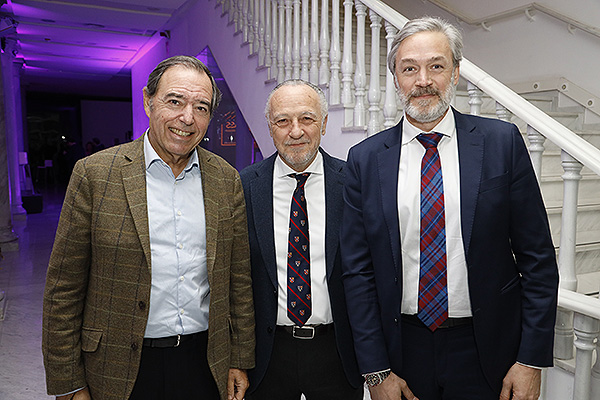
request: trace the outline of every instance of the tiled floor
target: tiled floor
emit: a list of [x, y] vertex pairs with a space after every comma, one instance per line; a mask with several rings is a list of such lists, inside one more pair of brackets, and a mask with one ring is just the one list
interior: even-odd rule
[[41, 352], [41, 335], [42, 301], [46, 270], [62, 202], [62, 192], [58, 190], [48, 190], [44, 196], [44, 212], [37, 214], [29, 214], [26, 221], [13, 221], [14, 231], [19, 237], [19, 252], [3, 252], [4, 259], [0, 260], [0, 290], [5, 292], [5, 311], [4, 320], [0, 322], [0, 400], [33, 400], [54, 398], [46, 395], [45, 378]]

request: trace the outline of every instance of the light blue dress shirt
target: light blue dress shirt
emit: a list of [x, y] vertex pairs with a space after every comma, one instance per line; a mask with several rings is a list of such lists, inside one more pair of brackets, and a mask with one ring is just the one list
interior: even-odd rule
[[185, 168], [179, 176], [175, 177], [170, 167], [163, 161], [152, 147], [146, 133], [144, 141], [147, 199], [151, 253], [152, 280], [149, 313], [145, 337], [156, 338], [200, 332], [208, 329], [208, 319], [210, 295], [206, 261], [206, 231], [202, 183], [197, 151], [193, 152]]

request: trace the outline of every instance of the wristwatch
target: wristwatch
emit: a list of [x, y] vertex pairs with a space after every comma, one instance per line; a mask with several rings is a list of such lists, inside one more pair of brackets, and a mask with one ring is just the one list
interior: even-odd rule
[[380, 384], [390, 375], [392, 369], [388, 369], [388, 370], [377, 372], [365, 374], [364, 377], [367, 384], [370, 387], [378, 386]]

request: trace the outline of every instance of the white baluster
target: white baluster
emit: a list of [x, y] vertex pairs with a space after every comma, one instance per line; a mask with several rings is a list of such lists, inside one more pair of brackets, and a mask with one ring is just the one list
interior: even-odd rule
[[[395, 121], [398, 113], [398, 108], [396, 98], [396, 92], [394, 82], [394, 77], [386, 65], [386, 85], [385, 98], [383, 112], [385, 120], [384, 125], [385, 128], [389, 128], [395, 125]], [[387, 54], [389, 54], [391, 49], [391, 45], [395, 36], [398, 31], [396, 27], [387, 21], [385, 21], [385, 25], [387, 46]]]
[[271, 0], [272, 18], [272, 28], [271, 51], [271, 71], [270, 78], [278, 80], [279, 70], [278, 62], [279, 46], [279, 42], [281, 41], [279, 33], [280, 22], [278, 19], [278, 7], [279, 3], [278, 0]]
[[242, 10], [240, 18], [241, 22], [241, 27], [243, 38], [243, 43], [248, 43], [250, 34], [249, 30], [248, 19], [249, 10], [250, 2], [253, 0], [243, 0]]
[[504, 121], [509, 122], [511, 121], [512, 113], [506, 108], [501, 104], [498, 102], [496, 102], [496, 112], [497, 118]]
[[542, 166], [542, 158], [545, 148], [544, 144], [546, 139], [545, 137], [532, 127], [529, 124], [527, 127], [527, 134], [530, 145], [529, 146], [529, 150], [532, 163], [535, 172], [539, 182], [541, 178]]
[[576, 350], [576, 361], [574, 391], [573, 400], [591, 400], [591, 374], [593, 351], [595, 348], [595, 340], [598, 336], [600, 328], [599, 321], [591, 317], [579, 313], [575, 313], [574, 322], [574, 329], [576, 338], [574, 342]]
[[318, 11], [319, 4], [319, 0], [312, 0], [311, 25], [310, 53], [310, 70], [309, 74], [310, 82], [314, 84], [318, 84], [319, 74], [318, 66], [319, 56], [319, 40], [318, 21], [319, 9]]
[[279, 0], [278, 8], [279, 20], [279, 25], [278, 48], [278, 83], [284, 82], [285, 78], [285, 15], [285, 0]]
[[292, 38], [293, 34], [292, 29], [292, 0], [285, 0], [285, 49], [284, 59], [285, 69], [285, 80], [292, 79]]
[[329, 12], [328, 7], [329, 3], [328, 0], [322, 0], [321, 17], [320, 57], [319, 82], [320, 85], [327, 85], [329, 82], [329, 52], [330, 48], [329, 33]]
[[240, 9], [242, 2], [241, 0], [232, 0], [233, 8], [233, 12], [234, 30], [236, 34], [240, 32], [241, 32], [240, 15], [241, 14]]
[[260, 14], [260, 9], [259, 0], [254, 0], [253, 13], [253, 24], [254, 28], [253, 33], [254, 31], [253, 42], [253, 54], [258, 54], [260, 50], [260, 22], [259, 18]]
[[265, 67], [269, 68], [269, 78], [273, 77], [272, 76], [272, 71], [270, 68], [272, 64], [272, 25], [271, 0], [264, 0], [265, 4], [264, 5], [265, 25], [264, 34], [265, 54], [264, 63]]
[[292, 75], [294, 79], [300, 79], [300, 0], [293, 0], [293, 36], [292, 71]]
[[367, 130], [367, 135], [371, 135], [377, 133], [380, 129], [380, 116], [381, 112], [380, 105], [381, 96], [380, 77], [380, 62], [379, 58], [380, 52], [380, 40], [381, 18], [374, 10], [370, 9], [369, 14], [371, 22], [371, 52], [370, 75], [370, 80], [368, 93], [369, 109], [369, 120]]
[[340, 10], [339, 0], [332, 0], [332, 24], [330, 56], [331, 64], [331, 76], [329, 86], [329, 105], [336, 105], [340, 104], [340, 95], [341, 97], [340, 88], [340, 64], [341, 60], [340, 37], [340, 23], [339, 8]]
[[254, 54], [256, 50], [254, 46], [254, 39], [255, 35], [254, 26], [254, 0], [248, 0], [248, 9], [246, 19], [247, 17], [248, 29], [248, 41], [250, 52], [250, 54]]
[[266, 62], [265, 30], [265, 2], [268, 0], [258, 0], [258, 46], [258, 66], [265, 66]]
[[365, 126], [365, 116], [366, 112], [365, 105], [365, 89], [366, 83], [365, 68], [365, 28], [366, 6], [358, 0], [356, 0], [357, 32], [356, 68], [354, 81], [355, 87], [355, 95], [354, 126]]
[[[561, 224], [560, 247], [558, 263], [560, 275], [560, 287], [573, 291], [577, 290], [575, 263], [577, 212], [579, 182], [581, 179], [581, 173], [582, 165], [562, 149], [561, 158], [564, 171], [563, 177], [563, 206]], [[572, 345], [573, 337], [573, 313], [566, 310], [559, 309], [557, 313], [557, 320], [555, 330], [556, 339], [554, 349], [555, 357], [559, 359], [569, 359], [573, 357], [573, 349]]]
[[350, 107], [354, 104], [354, 99], [352, 95], [352, 72], [353, 68], [352, 49], [352, 24], [353, 16], [352, 14], [353, 0], [344, 0], [344, 29], [343, 52], [341, 69], [342, 71], [342, 104], [346, 107]]
[[600, 399], [600, 338], [596, 343], [596, 361], [592, 369], [591, 376], [591, 399]]
[[309, 0], [302, 0], [302, 14], [301, 55], [301, 62], [300, 60], [301, 68], [301, 79], [309, 82], [309, 70], [310, 56], [309, 35], [310, 37], [309, 28]]
[[481, 107], [483, 103], [482, 99], [483, 93], [478, 87], [469, 81], [467, 84], [467, 92], [469, 96], [470, 114], [475, 115], [481, 115]]

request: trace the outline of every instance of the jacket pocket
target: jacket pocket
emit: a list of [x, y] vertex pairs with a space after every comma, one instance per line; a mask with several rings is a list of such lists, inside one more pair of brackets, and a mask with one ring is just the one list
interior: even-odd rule
[[82, 330], [82, 341], [81, 348], [83, 352], [94, 352], [97, 350], [103, 334], [103, 332], [101, 329], [85, 328], [85, 326]]

